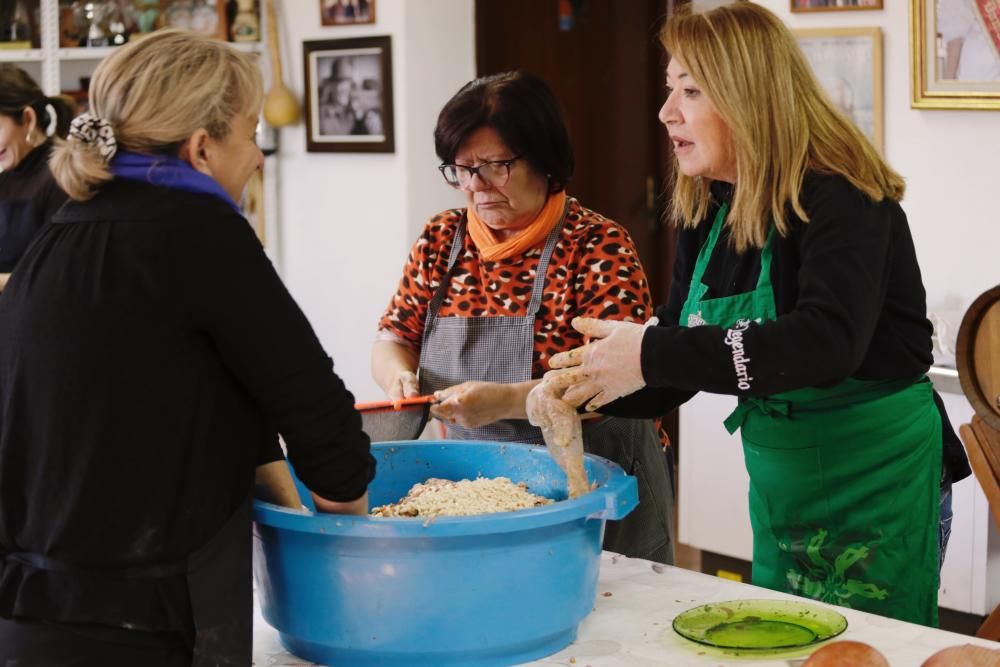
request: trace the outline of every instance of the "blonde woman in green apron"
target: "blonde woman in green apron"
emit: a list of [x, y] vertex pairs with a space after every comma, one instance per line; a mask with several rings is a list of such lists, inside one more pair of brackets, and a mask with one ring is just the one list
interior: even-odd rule
[[788, 29], [773, 14], [752, 3], [735, 3], [700, 14], [675, 16], [660, 35], [671, 59], [666, 72], [668, 97], [659, 114], [672, 139], [677, 174], [672, 214], [682, 228], [668, 303], [657, 310], [658, 326], [579, 319], [573, 326], [598, 341], [553, 358], [553, 379], [568, 387], [564, 398], [608, 414], [636, 416], [663, 414], [699, 391], [737, 395], [740, 404], [724, 424], [732, 432], [740, 429], [750, 482], [749, 505], [754, 536], [753, 581], [756, 585], [928, 625], [936, 625], [938, 576], [950, 513], [950, 482], [968, 474], [967, 461], [925, 374], [932, 359], [925, 295], [906, 218], [899, 204], [905, 185], [862, 134], [824, 96]]

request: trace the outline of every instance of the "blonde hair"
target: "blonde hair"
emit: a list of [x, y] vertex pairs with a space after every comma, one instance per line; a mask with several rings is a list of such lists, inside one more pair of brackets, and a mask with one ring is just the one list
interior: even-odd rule
[[[232, 120], [240, 113], [252, 118], [259, 112], [263, 94], [262, 76], [253, 58], [218, 40], [184, 31], [169, 29], [157, 31], [141, 40], [118, 48], [98, 66], [91, 80], [90, 91], [91, 113], [111, 124], [119, 149], [143, 153], [176, 155], [182, 143], [201, 127], [217, 140], [228, 136]], [[72, 199], [85, 200], [93, 196], [98, 187], [112, 178], [109, 168], [94, 146], [72, 136], [66, 141], [58, 142], [49, 164], [56, 180]]]
[[[661, 31], [660, 40], [671, 57], [678, 59], [716, 108], [732, 133], [737, 169], [737, 181], [727, 221], [736, 251], [763, 246], [772, 220], [781, 236], [788, 235], [790, 211], [807, 223], [808, 217], [799, 200], [806, 171], [841, 175], [874, 201], [902, 199], [905, 187], [902, 177], [891, 169], [864, 135], [833, 105], [816, 80], [792, 34], [773, 13], [751, 2], [736, 2], [702, 13], [685, 13], [672, 17]], [[675, 183], [671, 213], [674, 222], [688, 228], [696, 227], [707, 214], [711, 196], [706, 179], [681, 175], [675, 161]]]

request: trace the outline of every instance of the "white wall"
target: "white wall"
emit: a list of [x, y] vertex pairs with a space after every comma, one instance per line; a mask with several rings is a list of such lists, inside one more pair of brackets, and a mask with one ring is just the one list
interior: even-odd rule
[[[368, 375], [369, 347], [376, 321], [394, 288], [409, 247], [428, 215], [461, 201], [440, 181], [431, 133], [440, 107], [475, 71], [473, 0], [378, 0], [376, 25], [323, 28], [315, 0], [286, 0], [280, 4], [286, 82], [302, 98], [302, 41], [388, 34], [393, 39], [396, 148], [395, 154], [306, 154], [304, 125], [283, 129], [277, 170], [281, 185], [276, 228], [276, 258], [288, 286], [308, 316], [337, 367], [359, 399], [375, 399], [381, 394]], [[928, 294], [928, 308], [951, 319], [955, 331], [962, 311], [977, 295], [1000, 280], [1000, 207], [992, 201], [999, 186], [996, 157], [1000, 152], [1000, 112], [912, 110], [910, 104], [908, 1], [887, 0], [883, 11], [791, 14], [787, 0], [756, 0], [782, 17], [792, 28], [878, 26], [883, 30], [885, 73], [885, 147], [888, 161], [907, 178], [908, 190], [904, 205], [910, 220]]]
[[285, 281], [312, 324], [340, 374], [359, 400], [377, 400], [383, 396], [369, 375], [369, 355], [377, 321], [394, 290], [410, 246], [429, 215], [456, 204], [455, 193], [445, 185], [436, 169], [432, 132], [439, 109], [462, 84], [475, 76], [473, 0], [378, 0], [375, 25], [321, 27], [317, 0], [286, 0], [279, 3], [283, 61], [287, 85], [303, 100], [302, 41], [389, 34], [392, 38], [396, 153], [388, 154], [306, 153], [304, 124], [282, 129], [276, 170], [280, 185], [274, 256]]
[[964, 310], [981, 292], [1000, 283], [1000, 208], [995, 201], [1000, 188], [1000, 111], [915, 110], [911, 108], [909, 2], [902, 0], [884, 0], [885, 10], [818, 13], [790, 13], [788, 0], [755, 0], [781, 17], [792, 28], [818, 28], [876, 26], [882, 29], [884, 54], [885, 155], [892, 166], [907, 179], [907, 191], [903, 204], [910, 222], [927, 292], [928, 309], [949, 321], [953, 339]]

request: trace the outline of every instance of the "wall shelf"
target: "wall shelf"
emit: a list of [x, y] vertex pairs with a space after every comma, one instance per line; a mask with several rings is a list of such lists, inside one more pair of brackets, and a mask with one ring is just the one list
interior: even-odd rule
[[[40, 63], [40, 78], [38, 82], [47, 95], [55, 95], [65, 90], [73, 89], [80, 78], [89, 74], [98, 62], [114, 52], [115, 47], [59, 47], [59, 19], [60, 13], [59, 0], [38, 0], [39, 14], [39, 27], [41, 48], [33, 49], [0, 49], [0, 62], [27, 63]], [[234, 47], [244, 52], [259, 53], [263, 50], [262, 42], [247, 42], [245, 43], [232, 43]]]
[[0, 49], [0, 62], [16, 63], [27, 62], [40, 62], [45, 58], [42, 49]]
[[61, 48], [57, 50], [56, 55], [60, 61], [76, 61], [101, 60], [112, 53], [116, 47], [80, 47], [78, 48]]

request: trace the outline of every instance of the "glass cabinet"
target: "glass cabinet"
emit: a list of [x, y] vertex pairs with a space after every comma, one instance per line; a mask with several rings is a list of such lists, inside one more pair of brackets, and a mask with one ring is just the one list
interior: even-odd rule
[[[240, 2], [233, 0], [4, 0], [0, 5], [0, 62], [12, 62], [19, 65], [37, 80], [47, 94], [67, 93], [85, 104], [85, 94], [90, 75], [98, 62], [116, 47], [162, 27], [176, 27], [200, 32], [231, 41], [231, 31], [238, 13], [252, 12], [260, 20], [259, 2], [252, 0]], [[260, 30], [252, 34], [238, 34], [238, 48], [251, 51], [260, 50]]]

